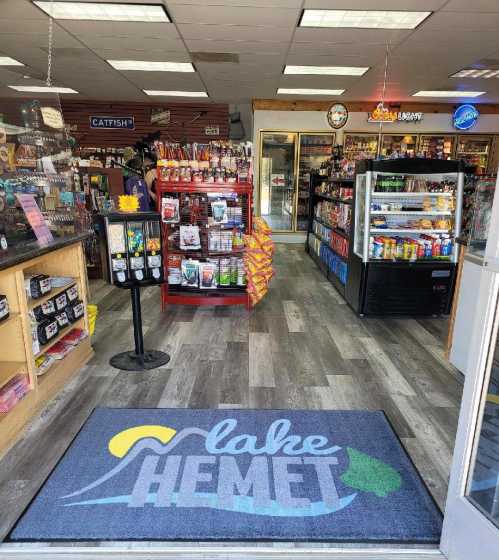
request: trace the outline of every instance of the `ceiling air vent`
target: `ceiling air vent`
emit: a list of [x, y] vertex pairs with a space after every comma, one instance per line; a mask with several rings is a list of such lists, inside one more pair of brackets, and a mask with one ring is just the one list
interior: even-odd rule
[[236, 53], [227, 53], [205, 52], [191, 52], [190, 55], [193, 63], [199, 62], [214, 63], [239, 63], [239, 55]]

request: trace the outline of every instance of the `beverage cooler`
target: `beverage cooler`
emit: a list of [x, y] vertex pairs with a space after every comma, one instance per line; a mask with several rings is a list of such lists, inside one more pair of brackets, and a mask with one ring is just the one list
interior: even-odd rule
[[135, 285], [141, 286], [162, 283], [164, 276], [162, 261], [160, 219], [158, 214], [154, 212], [137, 212], [135, 213], [111, 213], [103, 216], [104, 228], [106, 235], [106, 249], [108, 265], [108, 278], [110, 283], [123, 288], [129, 288]]
[[373, 159], [377, 157], [378, 153], [378, 133], [350, 133], [344, 132], [344, 139], [343, 154], [345, 159], [352, 163], [353, 167], [357, 161], [367, 159]]
[[415, 157], [416, 155], [418, 139], [418, 135], [413, 133], [407, 133], [405, 134], [383, 134], [380, 149], [380, 156], [384, 158], [388, 158], [405, 154], [409, 157]]
[[440, 134], [420, 134], [419, 139], [417, 154], [423, 158], [450, 160], [453, 156], [456, 144], [456, 137], [451, 134], [444, 135]]
[[306, 231], [308, 227], [311, 171], [320, 168], [322, 164], [330, 159], [335, 139], [335, 133], [307, 132], [269, 132], [265, 131], [260, 133], [259, 198], [259, 208], [260, 214], [269, 224], [274, 232], [289, 232]]
[[458, 254], [454, 241], [460, 232], [464, 175], [461, 162], [413, 158], [376, 161], [365, 160], [357, 164], [354, 194], [353, 241], [350, 245], [349, 260], [349, 271], [346, 289], [346, 300], [359, 315], [435, 315], [449, 313], [453, 295]]

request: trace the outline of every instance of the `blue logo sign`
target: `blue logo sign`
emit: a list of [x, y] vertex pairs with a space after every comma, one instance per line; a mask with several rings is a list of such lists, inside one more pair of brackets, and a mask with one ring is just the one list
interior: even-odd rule
[[465, 104], [459, 106], [454, 113], [453, 118], [453, 124], [456, 129], [461, 130], [469, 130], [475, 125], [478, 120], [479, 116], [479, 112], [474, 105], [469, 104]]
[[100, 116], [90, 116], [90, 128], [97, 129], [123, 129], [134, 130], [135, 128], [134, 117], [130, 116], [122, 117]]

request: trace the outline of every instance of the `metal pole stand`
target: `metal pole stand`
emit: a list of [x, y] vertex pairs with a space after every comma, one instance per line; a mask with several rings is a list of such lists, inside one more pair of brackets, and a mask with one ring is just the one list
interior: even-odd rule
[[140, 297], [140, 288], [137, 286], [132, 286], [131, 293], [133, 318], [135, 351], [128, 351], [117, 354], [110, 359], [110, 365], [118, 369], [126, 371], [137, 371], [152, 370], [167, 364], [170, 360], [170, 356], [163, 352], [155, 350], [150, 350], [144, 351], [144, 346], [142, 328], [141, 308]]

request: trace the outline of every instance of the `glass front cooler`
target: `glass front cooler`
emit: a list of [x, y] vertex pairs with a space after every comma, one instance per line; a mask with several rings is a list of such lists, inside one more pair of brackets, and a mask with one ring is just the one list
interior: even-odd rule
[[346, 133], [345, 132], [344, 137], [343, 154], [345, 159], [352, 163], [353, 167], [357, 161], [367, 159], [373, 159], [377, 157], [378, 151], [378, 134]]
[[296, 217], [296, 227], [297, 231], [307, 231], [309, 220], [309, 201], [311, 189], [310, 181], [312, 170], [318, 170], [331, 158], [335, 135], [322, 133], [300, 133], [300, 140], [297, 202]]
[[455, 267], [458, 254], [454, 243], [460, 231], [462, 198], [464, 175], [456, 161], [446, 161], [415, 159], [395, 159], [397, 160], [363, 161], [357, 165], [354, 211], [354, 241], [351, 252], [346, 299], [359, 314], [375, 314], [430, 315], [449, 312], [454, 285]]
[[455, 147], [456, 137], [452, 135], [433, 135], [423, 134], [420, 135], [417, 155], [422, 158], [448, 160], [452, 159]]
[[486, 173], [488, 164], [491, 146], [491, 137], [467, 136], [461, 136], [458, 138], [457, 153], [457, 159], [463, 160], [467, 167], [474, 167], [474, 173], [478, 175], [482, 175]]
[[297, 147], [297, 133], [263, 132], [261, 136], [260, 181], [260, 214], [269, 224], [273, 231], [292, 231], [294, 223], [295, 185], [295, 162]]

